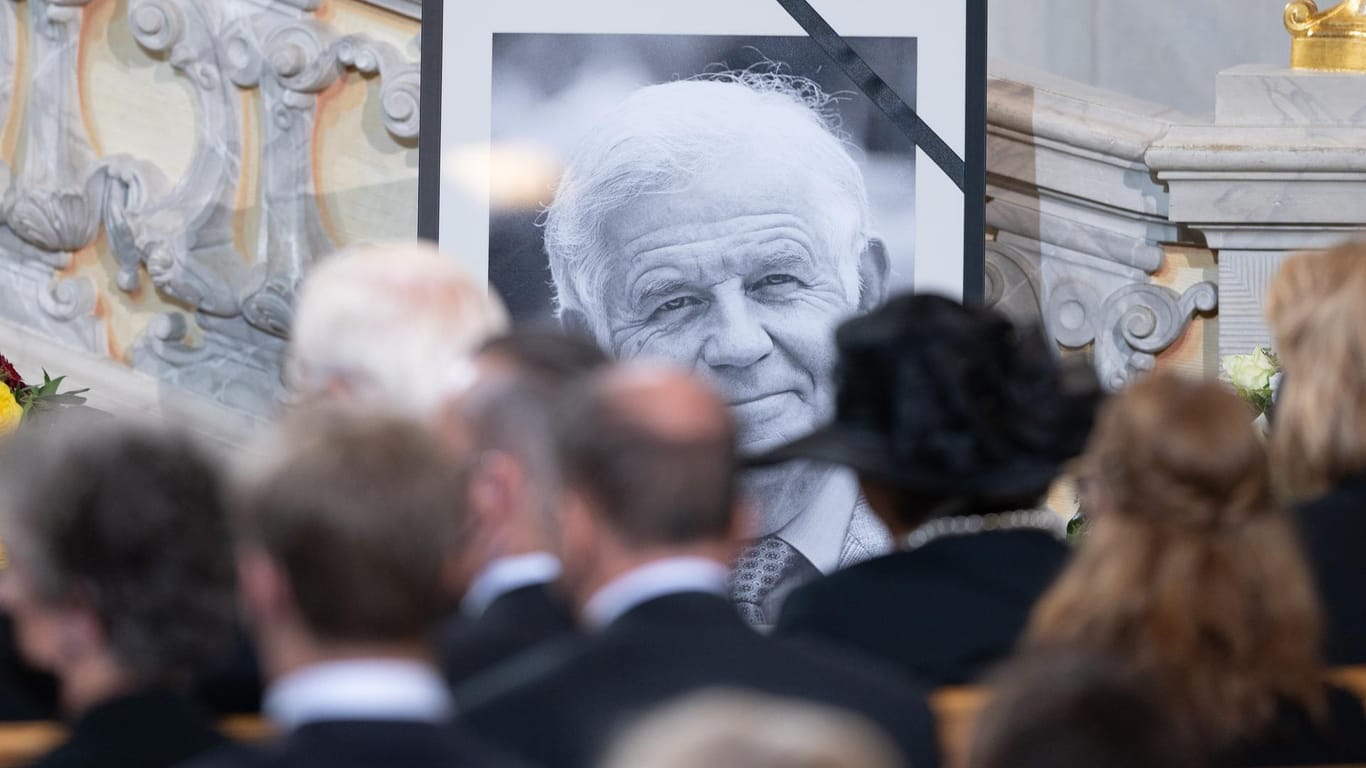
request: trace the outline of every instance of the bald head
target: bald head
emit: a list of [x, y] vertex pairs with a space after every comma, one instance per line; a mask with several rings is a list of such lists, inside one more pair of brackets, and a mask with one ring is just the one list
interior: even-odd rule
[[626, 542], [635, 546], [686, 545], [725, 540], [731, 534], [735, 503], [735, 432], [726, 405], [703, 381], [686, 372], [639, 365], [620, 366], [591, 379], [569, 396], [556, 425], [557, 442], [566, 484], [589, 500], [598, 515]]

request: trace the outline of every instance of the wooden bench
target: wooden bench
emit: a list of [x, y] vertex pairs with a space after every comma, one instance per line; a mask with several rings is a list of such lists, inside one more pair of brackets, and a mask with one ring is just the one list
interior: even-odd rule
[[[66, 738], [66, 728], [58, 723], [47, 721], [0, 723], [0, 768], [18, 768], [32, 763], [35, 759], [59, 745]], [[265, 740], [272, 733], [269, 724], [258, 716], [232, 716], [219, 721], [219, 730], [231, 739], [243, 742], [257, 742]]]

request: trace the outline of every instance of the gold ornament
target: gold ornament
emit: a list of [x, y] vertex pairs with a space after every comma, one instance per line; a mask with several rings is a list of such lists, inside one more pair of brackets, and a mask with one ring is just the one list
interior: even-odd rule
[[1366, 72], [1366, 0], [1344, 0], [1328, 10], [1320, 12], [1314, 0], [1293, 0], [1284, 7], [1284, 23], [1292, 38], [1291, 55], [1291, 66], [1296, 69]]

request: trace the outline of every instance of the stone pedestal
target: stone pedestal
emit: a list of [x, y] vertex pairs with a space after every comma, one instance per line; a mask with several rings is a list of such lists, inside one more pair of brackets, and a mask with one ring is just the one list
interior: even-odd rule
[[1220, 73], [1216, 86], [1216, 112], [1214, 124], [1176, 124], [1146, 151], [1146, 164], [1169, 192], [1168, 214], [1171, 221], [1218, 252], [1220, 284], [1220, 355], [1246, 353], [1254, 346], [1270, 346], [1271, 339], [1262, 317], [1263, 295], [1279, 264], [1294, 251], [1324, 248], [1366, 231], [1366, 74], [1295, 71], [1247, 65]]

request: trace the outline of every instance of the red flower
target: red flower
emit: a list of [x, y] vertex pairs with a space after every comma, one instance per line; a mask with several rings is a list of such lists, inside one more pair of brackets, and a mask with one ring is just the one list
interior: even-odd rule
[[16, 392], [27, 387], [20, 375], [13, 365], [2, 355], [0, 355], [0, 382], [7, 386], [9, 389]]

